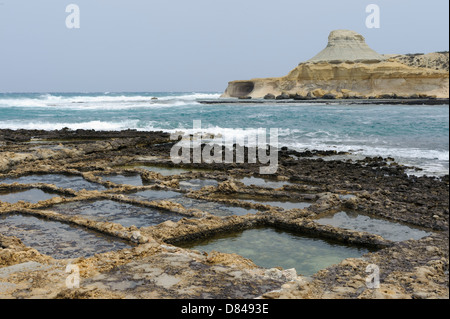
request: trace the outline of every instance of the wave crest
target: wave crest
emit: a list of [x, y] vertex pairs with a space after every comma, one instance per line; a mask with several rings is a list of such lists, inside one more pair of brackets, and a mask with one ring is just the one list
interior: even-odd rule
[[202, 99], [218, 99], [221, 94], [211, 93], [182, 93], [159, 96], [160, 94], [151, 95], [151, 94], [140, 95], [126, 94], [118, 94], [114, 95], [104, 93], [95, 95], [64, 95], [44, 94], [33, 97], [21, 96], [23, 97], [16, 97], [0, 96], [0, 108], [5, 107], [34, 108], [50, 108], [73, 109], [114, 109], [118, 110], [123, 109], [150, 107], [160, 108], [189, 105], [198, 105], [197, 100]]

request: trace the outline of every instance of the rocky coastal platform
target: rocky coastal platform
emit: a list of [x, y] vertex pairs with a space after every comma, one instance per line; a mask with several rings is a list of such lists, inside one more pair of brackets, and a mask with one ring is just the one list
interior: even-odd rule
[[301, 96], [291, 95], [286, 96], [276, 99], [276, 97], [263, 99], [241, 98], [224, 98], [212, 100], [198, 100], [199, 103], [204, 104], [272, 104], [296, 104], [300, 105], [309, 104], [321, 104], [350, 105], [449, 105], [449, 99], [443, 98], [432, 98], [434, 99], [426, 98], [391, 98], [387, 99], [383, 98], [378, 98], [368, 99], [362, 98], [354, 99], [350, 98], [344, 99], [337, 99], [334, 95], [330, 95], [329, 98], [309, 98]]
[[[279, 153], [279, 168], [277, 174], [260, 176], [258, 164], [173, 164], [169, 157], [173, 143], [167, 133], [127, 131], [117, 132], [75, 131], [67, 130], [56, 131], [0, 130], [0, 298], [54, 298], [93, 299], [107, 298], [170, 299], [255, 299], [408, 299], [449, 298], [449, 177], [417, 177], [406, 174], [407, 167], [397, 164], [394, 159], [377, 157], [358, 160], [337, 160], [337, 152], [315, 150], [303, 152], [282, 148]], [[335, 245], [367, 248], [367, 253], [357, 258], [348, 258], [319, 270], [312, 275], [305, 275], [296, 269], [265, 268], [238, 254], [182, 248], [183, 243], [256, 228], [272, 228], [331, 242]], [[351, 212], [393, 223], [398, 223], [419, 229], [427, 234], [421, 238], [396, 240], [372, 232], [370, 228], [360, 230], [320, 223], [321, 218], [343, 211]], [[159, 217], [167, 220], [150, 225], [141, 222], [139, 211], [159, 211]], [[81, 278], [79, 287], [67, 287], [68, 265], [77, 266]], [[379, 268], [380, 286], [372, 289], [367, 283], [369, 265], [375, 265]], [[286, 201], [308, 203], [306, 208], [287, 208], [256, 201], [261, 198], [275, 202]], [[51, 197], [35, 200], [19, 200], [22, 193], [31, 190], [42, 191]], [[214, 208], [222, 206], [252, 210], [249, 214], [217, 214]], [[54, 240], [41, 240], [46, 234], [33, 226], [52, 223]], [[88, 233], [64, 244], [66, 237], [61, 234], [69, 228]], [[129, 206], [139, 207], [131, 225], [124, 216]], [[90, 215], [95, 208], [100, 206], [100, 214]], [[115, 204], [119, 207], [119, 216], [113, 215]], [[24, 229], [25, 219], [31, 221], [29, 227]], [[82, 210], [84, 203], [89, 203], [88, 209]], [[85, 250], [94, 244], [92, 251]]]

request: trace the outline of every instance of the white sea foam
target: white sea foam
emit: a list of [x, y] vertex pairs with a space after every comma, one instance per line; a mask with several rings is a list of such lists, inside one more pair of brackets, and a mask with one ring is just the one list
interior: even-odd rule
[[[198, 100], [203, 99], [216, 99], [220, 98], [221, 94], [211, 93], [184, 93], [186, 94], [177, 95], [176, 98], [178, 99], [190, 101]], [[161, 100], [169, 100], [174, 98], [176, 96], [167, 96], [159, 98]]]
[[[115, 131], [127, 129], [134, 129], [142, 131], [165, 131], [171, 133], [182, 131], [188, 134], [200, 133], [191, 126], [174, 128], [176, 121], [184, 121], [183, 107], [195, 106], [185, 114], [190, 117], [194, 112], [205, 110], [197, 104], [199, 99], [218, 99], [221, 94], [199, 93], [169, 93], [159, 97], [155, 101], [150, 95], [140, 94], [134, 96], [125, 94], [107, 93], [87, 96], [79, 95], [70, 95], [46, 94], [33, 98], [25, 96], [21, 98], [0, 97], [0, 116], [3, 108], [19, 107], [26, 108], [18, 112], [26, 112], [30, 109], [46, 108], [44, 116], [31, 120], [11, 120], [7, 117], [0, 121], [0, 129], [36, 129], [51, 130], [67, 128], [75, 130], [80, 129], [93, 129], [101, 131]], [[440, 175], [448, 174], [449, 160], [449, 152], [445, 148], [445, 141], [435, 147], [427, 144], [418, 145], [414, 140], [407, 140], [408, 145], [390, 137], [378, 136], [374, 133], [360, 134], [354, 134], [350, 132], [334, 131], [322, 126], [313, 131], [307, 127], [302, 128], [291, 124], [291, 127], [279, 128], [279, 145], [298, 150], [332, 150], [350, 152], [356, 156], [371, 156], [394, 157], [396, 161], [404, 165], [420, 167], [425, 170], [416, 174]], [[118, 116], [106, 117], [111, 115], [90, 117], [86, 116], [78, 123], [69, 123], [77, 119], [58, 120], [49, 115], [54, 108], [65, 110], [99, 110], [98, 114], [102, 115], [101, 110], [126, 110], [136, 108], [158, 109], [154, 114], [158, 117], [158, 121], [146, 121], [145, 117], [141, 118], [136, 116], [147, 112], [117, 112]], [[201, 132], [222, 136], [228, 140], [232, 138], [237, 139], [258, 133], [258, 128], [248, 124], [249, 128], [227, 128], [217, 125], [210, 125], [205, 121]], [[248, 123], [257, 123], [266, 126], [272, 124], [271, 114], [253, 110], [259, 110], [261, 106], [249, 104], [244, 107], [252, 110], [245, 113], [247, 117], [242, 119], [238, 119], [231, 121], [237, 126], [236, 121], [244, 126]], [[174, 107], [173, 111], [160, 113], [159, 109], [171, 108]], [[281, 122], [275, 118], [273, 126], [280, 126]], [[152, 113], [148, 113], [146, 119], [153, 119]], [[221, 116], [228, 116], [226, 112], [220, 112]], [[76, 113], [67, 112], [68, 116]], [[132, 116], [129, 120], [128, 113]]]
[[[164, 131], [170, 133], [182, 132], [185, 134], [197, 134], [199, 133], [210, 134], [227, 139], [239, 139], [257, 134], [259, 128], [227, 128], [216, 126], [208, 126], [202, 127], [201, 131], [192, 128], [179, 127], [175, 129], [168, 129], [164, 127], [159, 123], [152, 121], [144, 123], [139, 120], [127, 120], [125, 121], [110, 122], [104, 121], [92, 121], [77, 123], [62, 122], [58, 123], [44, 122], [33, 122], [25, 123], [22, 121], [4, 121], [0, 123], [0, 129], [33, 129], [52, 130], [66, 128], [74, 130], [80, 129], [111, 130], [111, 131], [129, 129], [135, 129], [139, 131]], [[297, 135], [300, 131], [296, 129], [279, 129], [280, 146], [286, 146], [300, 151], [317, 149], [318, 150], [335, 150], [339, 152], [350, 152], [355, 155], [374, 156], [401, 158], [408, 158], [418, 160], [426, 160], [449, 161], [449, 152], [445, 150], [437, 150], [409, 148], [370, 146], [363, 140], [359, 141], [355, 140], [333, 144], [323, 139], [308, 139], [302, 142], [292, 138], [292, 134]], [[320, 132], [316, 134], [322, 134], [327, 132]], [[266, 130], [268, 135], [270, 130]]]
[[448, 151], [430, 150], [424, 149], [388, 147], [380, 147], [361, 145], [336, 145], [324, 144], [307, 143], [303, 144], [299, 144], [293, 145], [294, 148], [301, 149], [313, 149], [313, 148], [322, 150], [327, 149], [332, 149], [337, 151], [348, 152], [355, 154], [369, 156], [375, 156], [400, 158], [406, 158], [428, 160], [449, 161], [449, 155]]
[[0, 108], [5, 107], [36, 108], [52, 108], [75, 109], [124, 109], [148, 107], [155, 108], [174, 107], [188, 105], [194, 105], [198, 104], [196, 100], [203, 99], [216, 99], [220, 97], [220, 94], [194, 93], [179, 94], [167, 95], [156, 99], [152, 96], [135, 95], [137, 96], [125, 95], [111, 96], [110, 94], [87, 96], [67, 96], [48, 94], [41, 95], [37, 98], [0, 98]]
[[16, 130], [20, 129], [31, 130], [59, 130], [64, 128], [68, 128], [72, 130], [76, 130], [80, 129], [89, 130], [93, 129], [99, 131], [114, 131], [127, 130], [125, 129], [136, 127], [138, 120], [126, 120], [128, 121], [117, 122], [113, 122], [93, 121], [77, 123], [57, 123], [41, 122], [25, 123], [18, 121], [6, 121], [0, 123], [0, 129], [9, 129]]
[[449, 152], [444, 150], [437, 150], [410, 148], [388, 147], [369, 146], [362, 144], [345, 145], [318, 143], [312, 140], [302, 143], [286, 143], [288, 147], [299, 151], [310, 150], [334, 150], [338, 152], [351, 152], [350, 158], [360, 159], [367, 156], [371, 157], [380, 156], [384, 158], [391, 157], [401, 165], [419, 167], [422, 171], [409, 170], [407, 174], [420, 176], [421, 175], [440, 176], [449, 174]]
[[[441, 176], [449, 173], [449, 152], [444, 150], [433, 150], [408, 148], [369, 146], [363, 143], [335, 144], [325, 143], [321, 140], [309, 139], [304, 142], [299, 142], [292, 139], [291, 130], [287, 129], [279, 129], [279, 146], [285, 146], [299, 151], [310, 150], [333, 150], [345, 152], [351, 152], [353, 156], [359, 158], [367, 156], [372, 156], [393, 157], [398, 162], [403, 165], [420, 167], [423, 171], [408, 171], [408, 174], [415, 175], [422, 175]], [[239, 142], [243, 138], [250, 136], [255, 136], [258, 132], [258, 128], [225, 128], [217, 126], [205, 126], [201, 131], [188, 128], [167, 129], [163, 127], [162, 123], [151, 122], [143, 123], [138, 120], [128, 120], [124, 121], [113, 122], [99, 121], [92, 121], [77, 123], [70, 123], [66, 122], [58, 123], [43, 122], [25, 123], [18, 121], [8, 121], [0, 122], [0, 129], [26, 129], [53, 130], [67, 128], [74, 130], [81, 129], [87, 130], [92, 129], [99, 131], [116, 131], [128, 129], [135, 129], [139, 131], [164, 131], [170, 133], [182, 132], [185, 134], [212, 134], [218, 137], [222, 137], [227, 141], [234, 140]], [[267, 135], [267, 144], [270, 141]]]
[[[351, 152], [352, 154], [366, 156], [377, 156], [419, 160], [420, 161], [424, 160], [449, 161], [449, 152], [444, 150], [435, 150], [411, 148], [386, 147], [372, 146], [367, 146], [364, 140], [357, 140], [347, 141], [354, 143], [344, 145], [324, 143], [322, 139], [319, 140], [309, 139], [304, 143], [292, 142], [292, 133], [297, 133], [301, 131], [294, 129], [279, 129], [280, 146], [286, 146], [300, 151], [307, 150], [335, 150], [339, 152]], [[230, 139], [235, 138], [240, 138], [258, 133], [258, 128], [225, 128], [217, 126], [204, 127], [200, 132], [191, 128], [186, 129], [182, 128], [170, 130], [165, 130], [170, 133], [181, 132], [188, 134], [202, 133], [215, 135]], [[312, 135], [320, 134], [331, 135], [330, 133], [323, 131]], [[151, 129], [155, 130], [155, 127], [148, 127], [149, 131]], [[363, 144], [353, 144], [356, 143], [360, 142]], [[266, 133], [269, 134], [269, 129]], [[158, 130], [163, 130], [159, 128]]]

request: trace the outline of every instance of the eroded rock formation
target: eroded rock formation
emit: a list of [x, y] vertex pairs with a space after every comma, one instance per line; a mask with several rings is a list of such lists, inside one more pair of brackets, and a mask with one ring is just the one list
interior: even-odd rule
[[346, 30], [337, 30], [330, 33], [327, 47], [313, 58], [299, 65], [286, 76], [278, 78], [269, 78], [230, 82], [228, 88], [222, 97], [243, 97], [262, 98], [269, 95], [279, 96], [283, 94], [290, 96], [320, 98], [328, 95], [337, 98], [381, 98], [387, 96], [448, 98], [449, 93], [448, 52], [435, 53], [424, 55], [380, 55], [367, 45], [363, 36], [352, 31]]

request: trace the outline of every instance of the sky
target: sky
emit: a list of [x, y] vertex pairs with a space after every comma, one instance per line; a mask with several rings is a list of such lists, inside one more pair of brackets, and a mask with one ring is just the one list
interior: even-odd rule
[[[329, 33], [336, 29], [350, 29], [362, 34], [371, 48], [382, 54], [426, 53], [449, 50], [449, 2], [445, 0], [343, 0], [339, 1], [323, 0], [94, 0], [0, 0], [0, 92], [223, 92], [229, 81], [255, 78], [284, 76], [301, 62], [306, 61], [325, 48]], [[365, 7], [375, 3], [380, 9], [380, 28], [369, 28], [365, 25], [368, 14]], [[66, 6], [76, 4], [79, 9], [79, 28], [67, 28], [66, 20], [73, 12], [66, 12]]]

